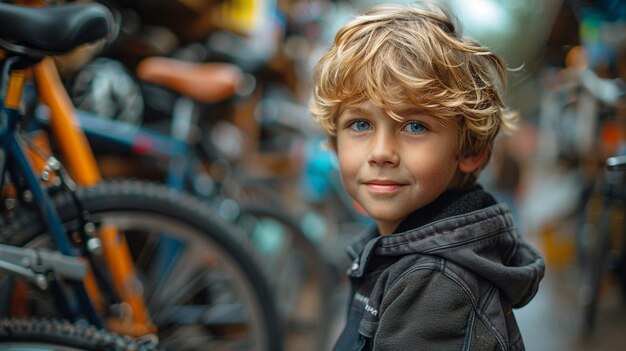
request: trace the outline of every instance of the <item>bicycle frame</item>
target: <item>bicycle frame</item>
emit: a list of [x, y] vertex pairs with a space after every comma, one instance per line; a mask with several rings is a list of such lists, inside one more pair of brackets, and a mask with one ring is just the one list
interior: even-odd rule
[[[2, 108], [1, 139], [4, 157], [2, 177], [5, 169], [9, 170], [11, 177], [18, 186], [22, 179], [24, 188], [28, 190], [34, 200], [39, 206], [39, 210], [48, 227], [55, 246], [63, 255], [74, 256], [70, 240], [64, 230], [60, 219], [41, 182], [38, 170], [17, 138], [17, 122], [20, 116], [21, 96], [27, 77], [31, 72], [34, 77], [42, 102], [50, 108], [50, 131], [58, 143], [69, 172], [79, 186], [92, 186], [102, 179], [93, 153], [81, 128], [75, 117], [75, 112], [71, 101], [62, 85], [54, 64], [51, 58], [45, 58], [34, 66], [33, 70], [19, 68], [20, 62], [10, 58], [6, 61], [4, 74], [6, 85], [4, 104]], [[121, 321], [109, 320], [109, 328], [124, 334], [136, 336], [154, 332], [156, 327], [151, 323], [143, 297], [130, 283], [136, 280], [131, 256], [122, 233], [118, 232], [115, 228], [108, 227], [98, 233], [107, 268], [111, 275], [117, 295], [131, 307], [130, 320]], [[73, 287], [80, 304], [80, 310], [84, 311], [90, 323], [99, 327], [103, 323], [97, 312], [101, 310], [98, 288], [90, 269], [86, 274], [82, 282], [74, 282]], [[67, 317], [77, 317], [79, 308], [67, 312]], [[61, 298], [57, 298], [58, 305], [69, 307]]]
[[74, 109], [70, 99], [61, 82], [52, 59], [47, 58], [35, 66], [34, 71], [37, 86], [42, 102], [50, 108], [51, 112], [50, 124], [52, 133], [58, 140], [60, 149], [74, 180], [80, 185], [92, 186], [102, 179], [95, 158], [85, 137], [80, 128], [80, 124], [76, 121]]
[[[199, 165], [190, 155], [191, 150], [188, 144], [183, 141], [166, 134], [140, 127], [130, 126], [127, 123], [103, 118], [90, 112], [82, 110], [76, 110], [76, 117], [85, 136], [96, 143], [101, 142], [110, 147], [119, 148], [128, 153], [140, 156], [148, 156], [170, 160], [166, 182], [169, 187], [178, 190], [183, 190], [185, 181], [190, 180], [195, 173], [195, 168]], [[37, 122], [46, 125], [51, 125], [51, 112], [40, 109], [36, 114]]]
[[[0, 143], [2, 147], [2, 168], [0, 175], [4, 181], [5, 173], [8, 171], [16, 186], [28, 190], [33, 200], [37, 203], [42, 217], [49, 229], [54, 243], [61, 254], [68, 256], [74, 256], [71, 244], [64, 230], [60, 219], [47, 193], [42, 186], [36, 172], [32, 166], [31, 162], [17, 137], [17, 128], [20, 115], [19, 108], [26, 75], [26, 71], [17, 57], [9, 57], [5, 62], [3, 78], [6, 83], [6, 89], [3, 93], [4, 99], [0, 114]], [[89, 298], [85, 287], [82, 283], [72, 282], [73, 288], [81, 305], [91, 323], [98, 327], [101, 323]], [[68, 304], [63, 303], [56, 293], [57, 302], [68, 309], [66, 313], [74, 316], [78, 315], [77, 311], [72, 309]]]
[[[78, 120], [72, 103], [60, 80], [56, 67], [50, 58], [46, 58], [34, 68], [35, 77], [42, 100], [50, 109], [50, 125], [52, 134], [59, 143], [59, 147], [67, 163], [67, 167], [78, 185], [90, 187], [102, 179], [96, 160]], [[111, 227], [106, 227], [98, 233], [102, 243], [105, 260], [113, 281], [115, 290], [122, 300], [130, 305], [132, 320], [108, 326], [116, 331], [135, 336], [153, 332], [157, 329], [150, 321], [146, 305], [140, 292], [130, 287], [136, 279], [131, 256], [122, 233]]]

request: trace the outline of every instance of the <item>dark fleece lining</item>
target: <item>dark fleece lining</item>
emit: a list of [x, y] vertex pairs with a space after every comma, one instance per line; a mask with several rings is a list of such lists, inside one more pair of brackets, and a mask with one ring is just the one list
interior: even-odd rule
[[450, 189], [441, 194], [439, 197], [429, 204], [415, 211], [399, 224], [394, 233], [400, 233], [415, 229], [438, 220], [479, 210], [497, 204], [496, 200], [479, 185], [477, 185], [467, 188], [460, 188]]

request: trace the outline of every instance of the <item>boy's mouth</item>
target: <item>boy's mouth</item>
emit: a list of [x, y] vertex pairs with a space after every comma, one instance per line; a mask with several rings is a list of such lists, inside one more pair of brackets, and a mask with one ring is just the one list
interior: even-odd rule
[[404, 184], [393, 181], [387, 180], [371, 180], [373, 181], [368, 181], [364, 183], [369, 191], [376, 193], [392, 193], [400, 189]]

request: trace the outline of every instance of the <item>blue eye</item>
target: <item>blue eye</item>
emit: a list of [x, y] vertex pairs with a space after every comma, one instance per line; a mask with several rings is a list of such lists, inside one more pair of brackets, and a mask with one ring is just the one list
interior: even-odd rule
[[408, 123], [403, 127], [403, 130], [411, 134], [421, 134], [427, 131], [427, 129], [424, 125], [424, 124], [417, 122], [413, 121]]
[[371, 126], [369, 122], [361, 120], [360, 120], [352, 122], [349, 127], [354, 130], [359, 132], [366, 131], [371, 129]]

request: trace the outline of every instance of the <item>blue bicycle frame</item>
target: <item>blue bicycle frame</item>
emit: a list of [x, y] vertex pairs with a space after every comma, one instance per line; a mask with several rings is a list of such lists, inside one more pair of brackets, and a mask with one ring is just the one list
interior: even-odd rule
[[[151, 157], [168, 159], [170, 163], [166, 180], [167, 185], [172, 189], [183, 190], [185, 182], [194, 172], [194, 167], [198, 166], [188, 154], [191, 150], [185, 142], [156, 131], [130, 125], [124, 122], [103, 118], [93, 113], [77, 109], [76, 115], [85, 134], [91, 142], [103, 144], [113, 148], [120, 149], [125, 152], [139, 156], [147, 155]], [[44, 125], [48, 125], [48, 112], [42, 105], [37, 112], [37, 122]]]

